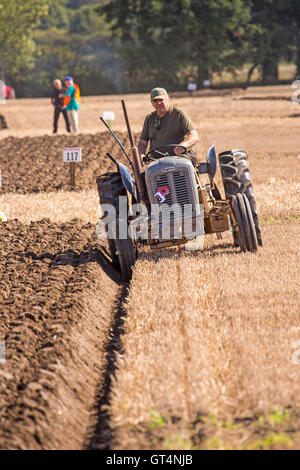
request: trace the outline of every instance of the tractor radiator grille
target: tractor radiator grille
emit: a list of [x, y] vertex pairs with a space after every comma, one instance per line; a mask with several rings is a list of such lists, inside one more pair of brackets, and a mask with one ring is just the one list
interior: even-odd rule
[[[182, 216], [188, 217], [192, 216], [192, 202], [189, 191], [189, 185], [185, 174], [181, 171], [177, 171], [161, 175], [156, 178], [156, 192], [159, 187], [163, 186], [167, 186], [170, 191], [165, 200], [160, 206], [162, 213], [169, 212], [169, 206], [176, 203], [180, 205], [182, 213]], [[188, 204], [191, 206], [188, 209], [183, 207]], [[171, 213], [171, 219], [175, 216]]]
[[[192, 216], [192, 211], [191, 200], [189, 192], [189, 186], [187, 182], [186, 175], [181, 172], [175, 172], [172, 174], [176, 196], [177, 203], [181, 205], [182, 212], [186, 216]], [[186, 204], [190, 204], [189, 210], [187, 207], [184, 213], [184, 205], [188, 205]]]

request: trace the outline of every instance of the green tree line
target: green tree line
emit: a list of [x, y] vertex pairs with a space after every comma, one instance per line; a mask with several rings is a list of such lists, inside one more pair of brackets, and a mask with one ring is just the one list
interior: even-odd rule
[[158, 83], [171, 90], [186, 89], [187, 80], [193, 79], [201, 87], [204, 79], [213, 81], [213, 77], [225, 71], [232, 74], [233, 80], [238, 70], [247, 67], [248, 73], [245, 86], [249, 83], [254, 70], [260, 71], [261, 83], [276, 83], [278, 79], [278, 65], [281, 60], [295, 63], [297, 71], [295, 78], [300, 76], [300, 1], [294, 0], [59, 0], [0, 0], [0, 77], [15, 88], [18, 97], [48, 96], [54, 79], [72, 75], [79, 84], [84, 95], [147, 91]]

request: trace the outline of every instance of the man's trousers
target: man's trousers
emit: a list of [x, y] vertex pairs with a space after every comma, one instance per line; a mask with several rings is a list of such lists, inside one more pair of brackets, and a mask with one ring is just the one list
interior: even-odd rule
[[74, 132], [72, 133], [77, 133], [79, 129], [79, 110], [69, 110], [68, 113], [69, 118], [72, 131]]
[[60, 115], [60, 113], [62, 113], [66, 124], [66, 128], [69, 133], [70, 131], [70, 124], [67, 111], [58, 106], [56, 106], [54, 112], [54, 117], [53, 132], [56, 133], [57, 131], [58, 120]]

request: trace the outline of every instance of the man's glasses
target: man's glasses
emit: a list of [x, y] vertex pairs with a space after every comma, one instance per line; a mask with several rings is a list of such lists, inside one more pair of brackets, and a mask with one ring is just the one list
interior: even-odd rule
[[156, 129], [160, 129], [161, 125], [161, 122], [159, 116], [157, 116], [155, 120], [155, 124], [154, 124]]

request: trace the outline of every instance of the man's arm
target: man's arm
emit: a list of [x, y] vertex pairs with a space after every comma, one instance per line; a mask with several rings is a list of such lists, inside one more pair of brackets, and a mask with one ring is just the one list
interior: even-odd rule
[[181, 146], [181, 145], [187, 148], [191, 147], [198, 143], [199, 141], [199, 136], [197, 131], [195, 130], [191, 130], [180, 143], [179, 142], [177, 147], [174, 148], [174, 150], [175, 154], [179, 154], [184, 153], [184, 149], [178, 146]]
[[145, 154], [145, 153], [148, 143], [147, 141], [140, 139], [138, 145], [138, 150], [141, 161], [142, 162], [143, 162], [143, 158]]
[[74, 86], [70, 86], [67, 90], [62, 89], [62, 91], [59, 95], [59, 98], [71, 97], [75, 95], [75, 91], [76, 91]]

